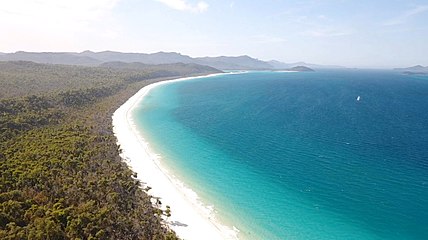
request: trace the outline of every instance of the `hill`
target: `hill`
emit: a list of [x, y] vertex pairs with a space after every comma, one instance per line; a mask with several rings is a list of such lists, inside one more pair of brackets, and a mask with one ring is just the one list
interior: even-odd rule
[[30, 61], [38, 63], [56, 64], [73, 65], [91, 66], [95, 66], [103, 62], [100, 60], [85, 56], [80, 56], [73, 53], [61, 52], [49, 52], [39, 53], [19, 51], [15, 53], [8, 53], [0, 56], [0, 61]]
[[87, 51], [78, 53], [74, 52], [64, 52], [60, 53], [46, 52], [21, 52], [0, 54], [0, 61], [15, 61], [19, 60], [26, 61], [31, 61], [39, 63], [58, 64], [92, 66], [96, 66], [108, 62], [117, 62], [132, 63], [137, 62], [145, 64], [166, 64], [179, 63], [204, 65], [223, 70], [259, 70], [288, 69], [288, 68], [302, 65], [314, 68], [336, 68], [339, 66], [326, 66], [299, 62], [297, 63], [284, 63], [273, 60], [268, 62], [253, 58], [247, 55], [241, 56], [200, 57], [196, 58], [173, 52], [161, 52], [148, 54], [146, 53], [126, 53], [110, 51], [97, 52]]
[[146, 64], [139, 62], [134, 62], [130, 63], [124, 62], [107, 62], [99, 65], [99, 67], [109, 68], [116, 69], [129, 69], [147, 71], [161, 71], [166, 72], [171, 76], [176, 76], [187, 75], [191, 74], [195, 72], [202, 73], [217, 73], [221, 71], [215, 68], [203, 65], [191, 63], [187, 63], [187, 64], [179, 62], [180, 63], [160, 64], [153, 65], [151, 64]]
[[96, 60], [103, 62], [125, 62], [127, 63], [138, 62], [146, 64], [158, 64], [181, 63], [194, 63], [194, 61], [191, 57], [171, 52], [170, 53], [166, 52], [161, 52], [149, 54], [141, 53], [124, 53], [111, 51], [95, 52], [90, 51], [86, 51], [81, 53], [74, 53], [78, 56], [89, 57]]
[[250, 57], [245, 55], [246, 56], [230, 57], [223, 56], [219, 57], [211, 57], [195, 58], [197, 63], [225, 70], [233, 70], [237, 69], [242, 70], [252, 70], [256, 69], [259, 70], [263, 70], [272, 69], [273, 66], [266, 62], [256, 59]]

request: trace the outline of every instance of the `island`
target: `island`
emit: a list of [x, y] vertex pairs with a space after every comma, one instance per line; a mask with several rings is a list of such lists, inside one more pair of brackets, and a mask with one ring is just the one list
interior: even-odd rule
[[306, 72], [314, 72], [314, 70], [308, 67], [304, 66], [294, 66], [296, 67], [289, 68], [288, 71]]
[[416, 65], [416, 66], [405, 68], [397, 68], [393, 69], [396, 71], [400, 71], [404, 74], [409, 75], [427, 75], [428, 73], [428, 66], [425, 67], [420, 65]]

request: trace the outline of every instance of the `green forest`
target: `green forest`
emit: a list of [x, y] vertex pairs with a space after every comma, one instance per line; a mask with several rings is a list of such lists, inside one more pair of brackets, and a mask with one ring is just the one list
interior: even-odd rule
[[151, 196], [149, 192], [150, 187], [144, 185], [136, 179], [136, 173], [132, 172], [119, 156], [119, 149], [112, 131], [111, 116], [115, 110], [142, 87], [151, 83], [180, 76], [190, 76], [218, 72], [218, 70], [198, 65], [174, 64], [152, 66], [135, 64], [114, 63], [93, 67], [40, 64], [22, 61], [0, 63], [0, 239], [177, 239], [175, 233], [166, 226], [163, 220], [170, 214], [174, 214], [174, 210], [156, 203], [156, 196]]

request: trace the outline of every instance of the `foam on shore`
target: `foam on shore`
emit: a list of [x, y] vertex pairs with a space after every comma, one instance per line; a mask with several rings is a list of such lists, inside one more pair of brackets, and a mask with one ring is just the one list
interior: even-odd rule
[[112, 117], [113, 121], [113, 131], [118, 140], [118, 144], [122, 151], [121, 156], [131, 169], [136, 172], [140, 181], [146, 186], [151, 186], [150, 194], [161, 199], [163, 210], [167, 205], [171, 207], [172, 216], [168, 219], [167, 223], [177, 234], [180, 238], [188, 240], [197, 239], [237, 239], [238, 231], [235, 227], [231, 228], [220, 223], [216, 219], [213, 207], [204, 205], [199, 199], [197, 194], [166, 170], [162, 165], [159, 155], [150, 150], [150, 144], [144, 138], [138, 130], [132, 118], [132, 111], [147, 94], [152, 89], [160, 85], [173, 82], [220, 75], [225, 73], [196, 77], [191, 77], [165, 81], [154, 83], [144, 87], [140, 90], [115, 111]]

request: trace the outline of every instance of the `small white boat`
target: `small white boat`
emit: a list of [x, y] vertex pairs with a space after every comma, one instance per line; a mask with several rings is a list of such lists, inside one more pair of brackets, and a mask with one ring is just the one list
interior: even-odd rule
[[361, 97], [360, 99], [360, 96], [357, 96], [356, 100], [359, 101], [360, 101]]

